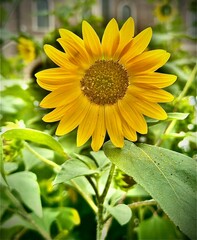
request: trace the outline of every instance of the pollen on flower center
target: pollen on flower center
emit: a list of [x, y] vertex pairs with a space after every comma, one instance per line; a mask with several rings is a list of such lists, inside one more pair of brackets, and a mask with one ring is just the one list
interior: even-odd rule
[[123, 98], [125, 94], [129, 84], [128, 76], [127, 72], [121, 64], [112, 60], [98, 60], [86, 71], [84, 76], [81, 81], [81, 89], [84, 95], [88, 97], [90, 101], [99, 105], [112, 104], [116, 103], [118, 100]]

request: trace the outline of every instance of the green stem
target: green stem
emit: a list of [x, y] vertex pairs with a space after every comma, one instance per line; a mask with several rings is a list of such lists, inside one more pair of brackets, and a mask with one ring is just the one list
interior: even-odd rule
[[136, 202], [129, 204], [127, 205], [132, 209], [137, 208], [143, 206], [155, 205], [158, 203], [153, 199], [149, 199], [151, 200], [148, 200]]
[[91, 199], [89, 195], [85, 194], [84, 192], [74, 180], [71, 180], [71, 182], [73, 185], [77, 190], [80, 194], [86, 201], [92, 209], [93, 210], [96, 215], [98, 211], [98, 210], [97, 206], [95, 204], [92, 199]]
[[40, 160], [50, 166], [59, 171], [60, 171], [61, 167], [59, 165], [52, 161], [47, 159], [42, 156], [32, 148], [31, 148], [29, 144], [25, 142], [25, 147], [32, 153]]
[[115, 168], [115, 165], [112, 163], [109, 173], [108, 178], [106, 182], [106, 184], [102, 194], [99, 196], [98, 197], [97, 202], [98, 200], [98, 205], [97, 222], [97, 234], [96, 239], [99, 240], [104, 240], [106, 234], [103, 234], [104, 221], [103, 217], [104, 211], [104, 206], [103, 206], [105, 199], [106, 196], [110, 187], [111, 181], [112, 181]]
[[100, 198], [99, 197], [99, 193], [95, 184], [90, 176], [86, 176], [87, 181], [88, 180], [94, 191], [96, 196], [96, 199]]
[[112, 180], [115, 168], [115, 165], [112, 163], [108, 177], [105, 187], [101, 196], [100, 197], [103, 202], [104, 202], [104, 200], [107, 194]]
[[8, 197], [17, 208], [18, 210], [18, 214], [19, 214], [31, 224], [43, 237], [46, 240], [52, 240], [49, 234], [45, 231], [38, 225], [37, 224], [26, 211], [18, 200], [12, 193], [9, 189], [5, 189], [7, 190], [5, 192]]

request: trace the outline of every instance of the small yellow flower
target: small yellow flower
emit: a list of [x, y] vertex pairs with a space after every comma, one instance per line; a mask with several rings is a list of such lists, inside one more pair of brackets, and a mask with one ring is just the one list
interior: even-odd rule
[[24, 62], [28, 63], [34, 60], [36, 56], [35, 50], [35, 46], [33, 42], [29, 39], [22, 37], [20, 37], [18, 41], [19, 42], [17, 47], [20, 55], [24, 61]]
[[38, 84], [43, 88], [52, 91], [41, 102], [41, 107], [46, 108], [55, 108], [53, 111], [44, 116], [43, 120], [49, 122], [60, 121], [55, 134], [60, 136], [68, 133], [78, 126], [77, 139], [77, 145], [82, 146], [92, 136], [91, 146], [94, 151], [99, 150], [103, 144], [107, 132], [113, 144], [118, 147], [123, 147], [124, 143], [124, 137], [132, 141], [137, 141], [136, 131], [142, 134], [147, 134], [147, 125], [143, 115], [160, 120], [167, 119], [167, 114], [157, 102], [168, 102], [173, 100], [173, 96], [169, 93], [161, 89], [172, 84], [176, 80], [176, 76], [168, 74], [163, 74], [155, 71], [165, 64], [169, 60], [170, 54], [163, 50], [159, 50], [145, 51], [152, 37], [152, 31], [150, 27], [146, 29], [134, 37], [134, 23], [131, 17], [124, 24], [120, 30], [115, 19], [111, 20], [106, 27], [101, 42], [94, 30], [88, 22], [83, 21], [82, 27], [83, 39], [66, 29], [60, 29], [60, 36], [62, 37], [57, 40], [63, 48], [65, 53], [60, 51], [49, 45], [44, 46], [45, 51], [48, 56], [59, 67], [50, 69], [44, 70], [36, 74]]
[[158, 4], [157, 5], [154, 12], [155, 12], [155, 15], [160, 22], [169, 22], [173, 19], [176, 14], [176, 9], [173, 5], [166, 1], [163, 2]]

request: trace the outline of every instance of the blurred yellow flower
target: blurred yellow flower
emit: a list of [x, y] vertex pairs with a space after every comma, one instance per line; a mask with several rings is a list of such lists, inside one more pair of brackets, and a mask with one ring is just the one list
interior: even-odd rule
[[22, 37], [20, 37], [18, 41], [18, 46], [17, 46], [19, 53], [19, 54], [24, 61], [24, 62], [28, 63], [32, 61], [36, 58], [35, 46], [33, 41], [29, 39]]
[[143, 115], [162, 120], [167, 118], [167, 114], [157, 102], [168, 102], [173, 100], [173, 96], [169, 93], [161, 89], [170, 85], [176, 80], [176, 76], [154, 72], [168, 61], [170, 54], [163, 50], [159, 50], [145, 51], [152, 37], [152, 31], [150, 27], [144, 30], [134, 37], [134, 23], [131, 17], [124, 24], [120, 30], [115, 19], [111, 20], [106, 27], [101, 42], [94, 30], [88, 22], [83, 21], [82, 27], [83, 39], [66, 29], [60, 29], [60, 37], [58, 41], [66, 53], [62, 52], [49, 45], [44, 46], [45, 51], [48, 56], [58, 67], [41, 71], [36, 74], [38, 84], [43, 88], [51, 91], [40, 103], [41, 107], [46, 108], [55, 108], [53, 111], [44, 116], [43, 120], [49, 122], [60, 121], [55, 134], [60, 136], [68, 133], [78, 126], [77, 139], [77, 145], [82, 146], [92, 136], [92, 149], [97, 152], [102, 146], [107, 132], [113, 144], [118, 147], [123, 147], [124, 143], [124, 137], [132, 141], [137, 141], [136, 131], [142, 134], [147, 134], [147, 125]]
[[174, 19], [174, 18], [176, 14], [176, 10], [175, 6], [174, 6], [167, 1], [163, 1], [165, 2], [161, 2], [156, 5], [154, 13], [155, 13], [155, 15], [160, 22], [169, 22]]

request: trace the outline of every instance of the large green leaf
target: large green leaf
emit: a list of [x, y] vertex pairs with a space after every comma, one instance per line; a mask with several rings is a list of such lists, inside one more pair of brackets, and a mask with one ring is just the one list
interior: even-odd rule
[[[161, 239], [165, 240], [169, 239], [176, 240], [180, 240], [184, 238], [180, 236], [182, 234], [181, 233], [177, 231], [177, 230], [172, 222], [165, 218], [162, 218], [156, 215], [154, 215], [150, 218], [142, 221], [136, 229], [138, 234], [138, 239], [141, 240], [145, 240]], [[154, 232], [153, 230], [154, 228]]]
[[46, 133], [37, 130], [26, 128], [19, 128], [15, 129], [12, 129], [8, 130], [2, 134], [3, 137], [7, 139], [18, 139], [31, 141], [36, 143], [44, 145], [50, 148], [61, 155], [65, 157], [67, 157], [61, 144], [58, 142], [51, 136]]
[[17, 172], [8, 176], [7, 177], [6, 179], [10, 188], [16, 191], [17, 191], [25, 205], [29, 207], [34, 213], [40, 217], [42, 216], [42, 208], [40, 196], [40, 190], [39, 186], [37, 182], [37, 178], [35, 174], [31, 172], [24, 171], [22, 172]]
[[114, 147], [111, 142], [107, 142], [104, 146], [104, 150], [107, 157], [124, 172], [134, 178], [136, 182], [140, 184], [160, 205], [162, 209], [166, 212], [174, 223], [187, 235], [192, 239], [196, 239], [196, 215], [197, 217], [196, 208], [197, 204], [196, 197], [197, 199], [196, 184], [196, 174], [197, 166], [195, 160], [176, 152], [158, 147], [152, 146], [145, 144], [140, 144], [137, 146], [129, 141], [125, 141], [125, 146], [121, 149]]

